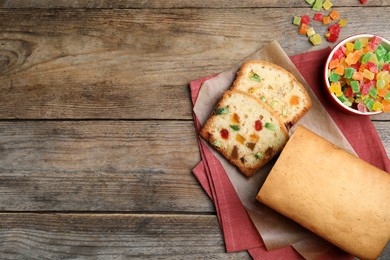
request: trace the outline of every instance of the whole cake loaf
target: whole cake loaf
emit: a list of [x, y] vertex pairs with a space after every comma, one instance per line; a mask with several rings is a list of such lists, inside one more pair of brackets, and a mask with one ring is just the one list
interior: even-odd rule
[[261, 102], [260, 100], [249, 94], [238, 90], [230, 90], [225, 92], [223, 96], [201, 130], [200, 135], [206, 140], [245, 175], [249, 177], [253, 174], [273, 157], [281, 151], [288, 139], [288, 133], [286, 127], [280, 119], [269, 106]]
[[289, 72], [283, 68], [267, 61], [255, 60], [251, 60], [244, 63], [241, 67], [232, 86], [232, 90], [240, 90], [253, 95], [270, 106], [280, 117], [283, 123], [289, 126], [297, 122], [311, 107], [311, 100], [304, 86]]
[[317, 234], [347, 252], [362, 259], [376, 259], [381, 253], [390, 239], [390, 175], [353, 155], [341, 149], [305, 128], [299, 125], [290, 138], [257, 195], [258, 200]]

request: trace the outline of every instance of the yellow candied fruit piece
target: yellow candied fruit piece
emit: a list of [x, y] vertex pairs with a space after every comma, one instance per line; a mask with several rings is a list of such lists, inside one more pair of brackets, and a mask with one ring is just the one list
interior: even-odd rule
[[346, 49], [350, 52], [352, 52], [354, 49], [354, 43], [349, 42], [347, 43], [346, 44]]
[[381, 111], [383, 108], [383, 106], [381, 102], [377, 101], [375, 101], [372, 108], [374, 111]]
[[325, 10], [329, 10], [333, 5], [333, 3], [329, 0], [325, 0], [325, 1], [322, 6]]
[[314, 35], [315, 33], [315, 31], [313, 27], [310, 27], [307, 31], [307, 36], [310, 37]]
[[242, 144], [244, 144], [244, 143], [246, 140], [246, 138], [239, 134], [236, 134], [236, 141]]
[[340, 19], [338, 23], [341, 27], [342, 28], [343, 28], [347, 25], [348, 21], [347, 19]]
[[372, 55], [370, 59], [370, 62], [372, 62], [376, 64], [378, 64], [378, 62], [377, 55]]
[[390, 73], [387, 71], [381, 71], [377, 73], [376, 76], [376, 80], [384, 80], [385, 82], [385, 86], [388, 86], [390, 82]]
[[373, 80], [375, 76], [376, 75], [372, 72], [366, 69], [364, 69], [363, 74], [363, 78], [365, 78], [369, 80]]
[[341, 86], [340, 82], [335, 82], [331, 84], [329, 88], [329, 90], [330, 92], [335, 94], [338, 95], [335, 93], [341, 92]]
[[368, 44], [369, 41], [368, 38], [361, 38], [360, 40], [362, 44], [362, 47], [365, 48]]
[[318, 34], [314, 34], [314, 35], [310, 37], [310, 40], [313, 45], [318, 45], [322, 43], [322, 37]]

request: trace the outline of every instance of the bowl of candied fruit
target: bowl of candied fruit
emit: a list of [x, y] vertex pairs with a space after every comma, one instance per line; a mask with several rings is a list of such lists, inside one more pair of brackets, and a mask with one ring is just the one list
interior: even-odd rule
[[369, 34], [359, 34], [347, 38], [338, 43], [332, 50], [326, 61], [324, 72], [325, 90], [334, 105], [341, 110], [349, 114], [364, 115], [372, 115], [390, 111], [390, 41], [380, 36]]

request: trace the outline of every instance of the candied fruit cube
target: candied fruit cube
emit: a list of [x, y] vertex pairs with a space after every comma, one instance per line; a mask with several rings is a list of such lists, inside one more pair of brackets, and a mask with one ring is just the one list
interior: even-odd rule
[[332, 11], [329, 16], [330, 16], [332, 20], [336, 20], [340, 18], [340, 13], [338, 11], [334, 10], [332, 10]]
[[323, 17], [322, 21], [324, 25], [330, 24], [331, 22], [331, 17], [329, 16], [325, 16], [327, 17]]
[[348, 21], [347, 19], [340, 19], [338, 23], [343, 29], [346, 25], [347, 25]]
[[363, 71], [363, 78], [365, 78], [369, 80], [373, 80], [375, 76], [376, 75], [372, 72], [366, 69]]
[[322, 38], [319, 34], [315, 34], [310, 37], [310, 41], [311, 41], [313, 45], [318, 45], [322, 43]]
[[327, 0], [325, 0], [325, 1], [322, 6], [325, 10], [329, 10], [333, 5], [333, 3], [331, 1]]

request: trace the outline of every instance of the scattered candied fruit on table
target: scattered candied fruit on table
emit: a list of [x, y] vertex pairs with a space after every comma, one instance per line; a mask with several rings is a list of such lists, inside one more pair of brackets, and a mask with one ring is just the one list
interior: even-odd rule
[[[361, 38], [348, 43], [336, 50], [328, 65], [328, 79], [330, 84], [329, 91], [335, 95], [344, 104], [352, 108], [362, 112], [370, 112], [377, 111], [390, 112], [390, 50], [377, 35], [370, 38]], [[337, 28], [333, 28], [329, 30], [332, 33], [337, 32]]]

